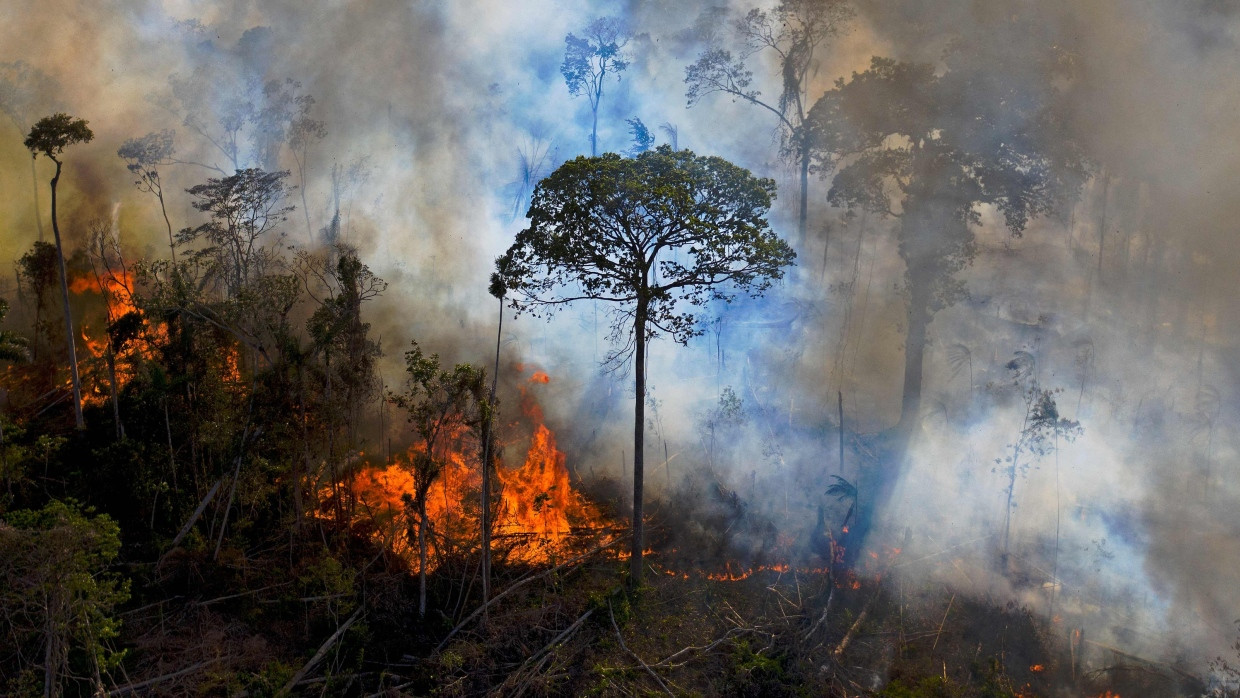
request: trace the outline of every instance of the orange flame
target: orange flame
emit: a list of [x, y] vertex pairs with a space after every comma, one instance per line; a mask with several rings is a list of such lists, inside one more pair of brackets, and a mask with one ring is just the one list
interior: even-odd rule
[[[493, 526], [495, 549], [505, 551], [509, 561], [533, 564], [548, 561], [572, 548], [575, 533], [605, 528], [611, 525], [596, 507], [574, 490], [564, 454], [558, 449], [554, 434], [543, 422], [542, 410], [523, 390], [521, 407], [534, 426], [524, 464], [517, 468], [498, 467], [495, 474], [499, 499]], [[446, 542], [478, 544], [481, 477], [475, 445], [465, 438], [456, 438], [445, 453], [445, 464], [428, 490], [426, 505], [431, 553], [428, 557], [428, 567], [433, 568]], [[416, 533], [417, 515], [406, 508], [404, 497], [415, 492], [412, 462], [420, 454], [417, 448], [412, 448], [396, 457], [396, 465], [382, 469], [365, 469], [356, 476], [352, 486], [359, 503], [359, 517], [369, 517], [377, 540], [402, 556], [417, 571]], [[551, 379], [544, 373], [536, 372], [530, 382], [547, 383]]]
[[[90, 294], [101, 295], [106, 303], [105, 323], [108, 325], [131, 313], [139, 312], [133, 299], [134, 278], [127, 270], [105, 276], [92, 274], [72, 278], [69, 283], [70, 291], [78, 295]], [[110, 338], [106, 332], [92, 332], [90, 323], [82, 323], [81, 337], [91, 357], [98, 360], [82, 368], [85, 389], [82, 395], [84, 406], [96, 406], [104, 403], [108, 397], [111, 374], [102, 360], [108, 358]], [[166, 337], [166, 328], [161, 324], [153, 328], [144, 317], [142, 321], [142, 332], [112, 357], [118, 391], [135, 376], [134, 357], [153, 355], [153, 346], [162, 337]]]

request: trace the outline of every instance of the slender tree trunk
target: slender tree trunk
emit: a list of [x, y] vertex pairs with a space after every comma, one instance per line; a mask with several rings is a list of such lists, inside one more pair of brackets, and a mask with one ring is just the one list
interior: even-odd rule
[[300, 194], [303, 204], [303, 212], [308, 233], [307, 243], [313, 245], [314, 241], [314, 237], [311, 222], [309, 216], [306, 195], [305, 162], [309, 154], [304, 152], [301, 157], [297, 157], [295, 151], [294, 154], [299, 170], [300, 190]]
[[[800, 193], [798, 227], [799, 242], [802, 250], [807, 243], [808, 199], [809, 166], [810, 160], [808, 149], [802, 147], [800, 154]], [[824, 248], [824, 261], [826, 258], [826, 249], [830, 240], [824, 228], [823, 240]]]
[[58, 677], [57, 673], [58, 667], [57, 635], [54, 624], [54, 614], [56, 610], [49, 602], [45, 624], [44, 679], [44, 698], [52, 698], [59, 695]]
[[37, 172], [35, 162], [35, 158], [31, 158], [31, 170], [35, 209], [36, 213], [35, 217], [38, 233], [38, 241], [42, 242], [44, 238], [44, 231], [42, 226], [41, 217], [39, 210], [40, 206], [39, 202]]
[[845, 453], [845, 444], [844, 446], [845, 437], [844, 410], [842, 398], [842, 391], [837, 391], [839, 427], [839, 441], [838, 445], [839, 451], [839, 473], [842, 478], [844, 473]]
[[490, 596], [491, 544], [491, 476], [493, 431], [496, 389], [499, 367], [502, 334], [503, 296], [499, 300], [499, 310], [497, 326], [496, 356], [488, 400], [488, 409], [485, 427], [483, 458], [482, 464], [481, 521], [482, 556], [481, 561], [482, 585], [482, 599], [485, 619], [485, 609]]
[[593, 121], [591, 137], [591, 153], [592, 157], [597, 157], [597, 132], [598, 110], [597, 105], [592, 109], [593, 115]]
[[81, 385], [76, 354], [73, 325], [70, 310], [65, 257], [57, 219], [57, 187], [61, 172], [61, 162], [53, 159], [56, 165], [56, 172], [51, 181], [51, 211], [52, 223], [58, 255], [64, 315], [72, 381], [76, 428], [80, 430], [85, 428], [82, 410]]
[[927, 329], [930, 319], [930, 314], [926, 304], [925, 295], [914, 291], [910, 296], [907, 320], [908, 329], [905, 342], [905, 364], [900, 422], [897, 428], [901, 438], [905, 443], [912, 434], [920, 412], [923, 374], [923, 368]]
[[1099, 226], [1099, 237], [1097, 263], [1097, 277], [1099, 286], [1102, 282], [1103, 264], [1104, 245], [1107, 222], [1110, 176], [1104, 174], [1104, 187], [1102, 192], [1101, 211]]
[[645, 329], [647, 318], [648, 301], [643, 297], [638, 300], [635, 321], [635, 394], [634, 449], [633, 480], [633, 532], [630, 563], [630, 587], [635, 588], [640, 587], [643, 573], [643, 499], [644, 477], [644, 414], [646, 386], [645, 363], [646, 340]]
[[156, 191], [161, 208], [161, 212], [165, 221], [169, 239], [171, 259], [174, 267], [176, 263], [175, 246], [174, 236], [166, 210], [165, 201], [162, 192], [162, 188], [160, 185]]

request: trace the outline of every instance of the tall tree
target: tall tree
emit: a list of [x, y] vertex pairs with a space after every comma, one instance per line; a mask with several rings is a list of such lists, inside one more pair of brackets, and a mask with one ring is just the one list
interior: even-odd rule
[[578, 299], [595, 299], [615, 303], [617, 310], [610, 334], [619, 344], [607, 357], [613, 364], [633, 358], [635, 387], [633, 528], [630, 583], [638, 585], [642, 578], [646, 343], [662, 332], [683, 345], [702, 332], [697, 310], [712, 300], [732, 301], [738, 291], [760, 296], [796, 257], [792, 249], [770, 230], [766, 218], [776, 188], [772, 180], [755, 178], [751, 173], [724, 160], [663, 146], [630, 159], [611, 153], [567, 162], [536, 186], [528, 216], [531, 225], [518, 234], [513, 245], [497, 261], [497, 278], [492, 289], [510, 291], [512, 307], [518, 311], [551, 312]]
[[48, 293], [57, 280], [59, 263], [57, 250], [54, 245], [41, 241], [36, 241], [28, 252], [18, 259], [18, 274], [19, 282], [27, 287], [34, 297], [35, 317], [33, 331], [33, 360], [38, 363], [40, 348], [46, 342], [50, 343], [53, 336], [52, 322], [44, 317], [48, 298]]
[[655, 141], [655, 137], [641, 119], [637, 117], [634, 117], [625, 121], [629, 126], [629, 132], [633, 142], [627, 153], [631, 157], [635, 157], [641, 153], [650, 150], [653, 146]]
[[620, 18], [604, 17], [595, 20], [584, 29], [582, 38], [570, 33], [565, 37], [566, 49], [561, 69], [570, 93], [574, 96], [587, 95], [592, 112], [591, 155], [597, 156], [597, 131], [599, 107], [606, 78], [613, 73], [619, 81], [620, 75], [629, 65], [629, 58], [622, 52], [630, 37]]
[[[0, 361], [15, 362], [22, 362], [29, 359], [28, 342], [25, 338], [10, 330], [0, 330]], [[2, 323], [9, 310], [9, 303], [4, 299], [0, 297], [0, 323]]]
[[[685, 71], [686, 95], [690, 108], [708, 94], [721, 93], [765, 109], [778, 119], [782, 154], [794, 163], [799, 173], [800, 193], [798, 213], [798, 243], [804, 244], [807, 232], [808, 206], [808, 190], [812, 143], [804, 127], [809, 106], [808, 84], [818, 65], [815, 52], [824, 41], [843, 32], [854, 12], [841, 0], [782, 0], [773, 11], [753, 9], [735, 24], [735, 32], [743, 47], [738, 57], [719, 45], [710, 46]], [[777, 58], [780, 74], [781, 92], [777, 100], [763, 98], [760, 91], [752, 88], [753, 74], [746, 62], [761, 53], [771, 53]]]
[[[1047, 213], [1075, 194], [1083, 175], [1081, 159], [1061, 122], [1056, 90], [1047, 76], [1056, 74], [1051, 66], [996, 56], [981, 57], [959, 51], [948, 55], [946, 72], [937, 75], [934, 66], [874, 58], [869, 69], [842, 80], [814, 105], [806, 126], [817, 152], [835, 172], [827, 199], [837, 206], [862, 209], [898, 219], [898, 249], [905, 266], [903, 289], [907, 307], [902, 401], [894, 457], [884, 460], [893, 468], [901, 468], [902, 457], [920, 417], [927, 329], [935, 313], [963, 298], [967, 291], [957, 274], [971, 264], [977, 251], [973, 228], [981, 223], [980, 206], [992, 206], [1003, 216], [1010, 234], [1019, 237], [1032, 217]], [[881, 507], [899, 473], [875, 473], [873, 507]], [[866, 534], [872, 510], [858, 511], [857, 533]]]
[[174, 234], [167, 213], [159, 167], [172, 164], [175, 151], [174, 142], [174, 133], [171, 129], [158, 132], [152, 132], [140, 138], [126, 140], [118, 150], [116, 155], [126, 161], [129, 172], [138, 178], [134, 183], [139, 190], [155, 195], [159, 202], [168, 233], [171, 258], [175, 268], [176, 255]]
[[57, 188], [62, 170], [62, 162], [58, 157], [68, 145], [92, 141], [93, 135], [86, 120], [76, 119], [64, 113], [57, 113], [51, 116], [40, 119], [32, 128], [24, 143], [35, 159], [40, 152], [55, 163], [55, 174], [50, 181], [51, 193], [51, 218], [59, 262], [64, 317], [71, 372], [76, 426], [79, 430], [84, 428], [81, 400], [81, 386], [77, 361], [73, 327], [69, 304], [69, 296], [64, 252], [57, 217]]
[[1081, 159], [1072, 144], [1063, 138], [1054, 89], [1048, 80], [1037, 81], [1021, 70], [1028, 80], [1010, 80], [1011, 73], [993, 72], [968, 56], [957, 56], [946, 75], [935, 75], [934, 66], [874, 58], [869, 69], [837, 84], [811, 110], [808, 129], [817, 149], [837, 167], [827, 199], [845, 208], [860, 208], [898, 219], [899, 253], [906, 265], [904, 281], [907, 306], [904, 377], [900, 427], [905, 434], [919, 415], [927, 326], [936, 312], [965, 297], [965, 287], [956, 274], [971, 264], [976, 252], [973, 228], [981, 222], [979, 206], [992, 205], [1001, 212], [1011, 234], [1019, 237], [1032, 217], [1049, 213], [1075, 193], [1082, 178]]

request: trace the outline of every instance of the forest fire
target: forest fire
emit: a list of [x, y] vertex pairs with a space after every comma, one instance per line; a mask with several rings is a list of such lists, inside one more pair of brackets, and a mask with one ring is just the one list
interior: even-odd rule
[[[69, 288], [74, 295], [101, 295], [106, 306], [104, 331], [93, 330], [90, 324], [84, 323], [81, 328], [81, 338], [89, 353], [84, 358], [88, 359], [84, 369], [86, 387], [82, 396], [84, 405], [97, 406], [106, 403], [110, 391], [109, 384], [114, 379], [118, 391], [133, 378], [135, 371], [134, 362], [127, 360], [136, 356], [151, 357], [154, 345], [166, 335], [166, 330], [162, 325], [154, 329], [155, 336], [150, 336], [151, 325], [136, 307], [133, 298], [135, 280], [130, 272], [122, 270], [101, 276], [96, 274], [80, 276], [70, 279]], [[137, 318], [138, 322], [117, 331], [125, 319]]]
[[[533, 428], [524, 462], [519, 468], [498, 467], [493, 534], [496, 553], [506, 561], [529, 564], [543, 563], [572, 548], [576, 534], [609, 528], [614, 524], [573, 488], [564, 453], [558, 449], [554, 433], [544, 424], [542, 410], [531, 395], [522, 389], [522, 411]], [[427, 491], [426, 504], [432, 554], [428, 558], [428, 567], [433, 569], [444, 554], [478, 545], [481, 480], [478, 456], [471, 441], [458, 434], [437, 477]], [[377, 525], [375, 535], [382, 543], [405, 558], [416, 572], [417, 556], [410, 542], [416, 529], [416, 515], [405, 500], [416, 491], [412, 463], [422, 455], [417, 447], [411, 447], [385, 469], [365, 469], [354, 478], [353, 491], [361, 505], [358, 516], [370, 517]], [[551, 379], [543, 372], [535, 372], [528, 382], [543, 384]]]

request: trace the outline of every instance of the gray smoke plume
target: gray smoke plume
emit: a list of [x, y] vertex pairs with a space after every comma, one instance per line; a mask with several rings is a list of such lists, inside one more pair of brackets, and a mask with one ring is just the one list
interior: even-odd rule
[[[1240, 603], [1237, 354], [1240, 305], [1232, 301], [1240, 250], [1234, 240], [1240, 101], [1235, 63], [1240, 17], [1228, 2], [1135, 0], [859, 1], [848, 32], [827, 42], [809, 79], [811, 101], [878, 55], [942, 66], [945, 52], [961, 42], [1019, 57], [1052, 47], [1070, 63], [1057, 85], [1066, 101], [1065, 133], [1094, 163], [1076, 205], [1035, 221], [1020, 239], [1010, 237], [995, 210], [980, 210], [977, 259], [962, 275], [970, 297], [936, 315], [930, 327], [922, 414], [907, 468], [868, 545], [876, 553], [909, 540], [896, 570], [979, 593], [1002, 594], [1096, 631], [1094, 636], [1155, 658], [1214, 656], [1228, 645]], [[88, 221], [118, 211], [121, 236], [133, 257], [166, 253], [158, 206], [136, 188], [116, 150], [126, 139], [175, 129], [177, 161], [164, 174], [174, 228], [200, 222], [183, 190], [238, 165], [289, 168], [298, 209], [284, 225], [290, 244], [322, 245], [325, 230], [360, 249], [364, 260], [392, 285], [370, 311], [388, 357], [388, 383], [410, 338], [455, 359], [487, 363], [496, 309], [485, 288], [491, 265], [522, 225], [521, 197], [536, 178], [589, 148], [589, 106], [568, 93], [560, 72], [565, 35], [609, 14], [628, 22], [631, 66], [606, 86], [599, 117], [600, 150], [628, 149], [627, 119], [640, 118], [662, 141], [730, 159], [780, 183], [773, 221], [787, 238], [796, 230], [796, 172], [780, 155], [777, 122], [755, 106], [719, 94], [687, 108], [683, 70], [709, 45], [736, 46], [731, 23], [752, 6], [747, 2], [391, 2], [243, 2], [13, 0], [0, 27], [0, 63], [23, 61], [34, 71], [0, 70], [0, 99], [12, 120], [0, 121], [0, 257], [14, 260], [39, 236], [23, 128], [56, 108], [89, 120], [96, 140], [66, 152], [62, 221], [71, 244], [84, 238]], [[820, 506], [842, 517], [843, 505], [823, 495], [834, 473], [856, 482], [872, 435], [891, 427], [899, 417], [905, 309], [894, 221], [872, 214], [844, 215], [826, 205], [827, 180], [811, 181], [810, 234], [793, 277], [763, 301], [708, 309], [704, 335], [685, 349], [657, 341], [651, 351], [654, 414], [647, 462], [655, 492], [688, 477], [716, 484], [804, 552]], [[600, 374], [608, 309], [586, 304], [550, 322], [505, 318], [507, 360], [534, 363], [554, 376], [543, 404], [578, 474], [622, 481], [632, 390], [623, 375]], [[1020, 440], [1026, 411], [1018, 385], [1033, 380], [1054, 394], [1061, 415], [1080, 422], [1085, 433], [1030, 461], [1015, 483], [1010, 545], [1029, 573], [1020, 584], [995, 571], [1008, 486], [1000, 463]], [[236, 132], [235, 164], [227, 141], [229, 117], [269, 114], [300, 95], [314, 98], [308, 112], [326, 131], [294, 156], [270, 122], [252, 121]], [[710, 444], [711, 420], [726, 387], [741, 400], [745, 421], [723, 446]], [[775, 55], [752, 55], [753, 89], [776, 99], [782, 86]], [[842, 465], [835, 444], [839, 393], [850, 438]], [[40, 161], [39, 187], [51, 176]]]

